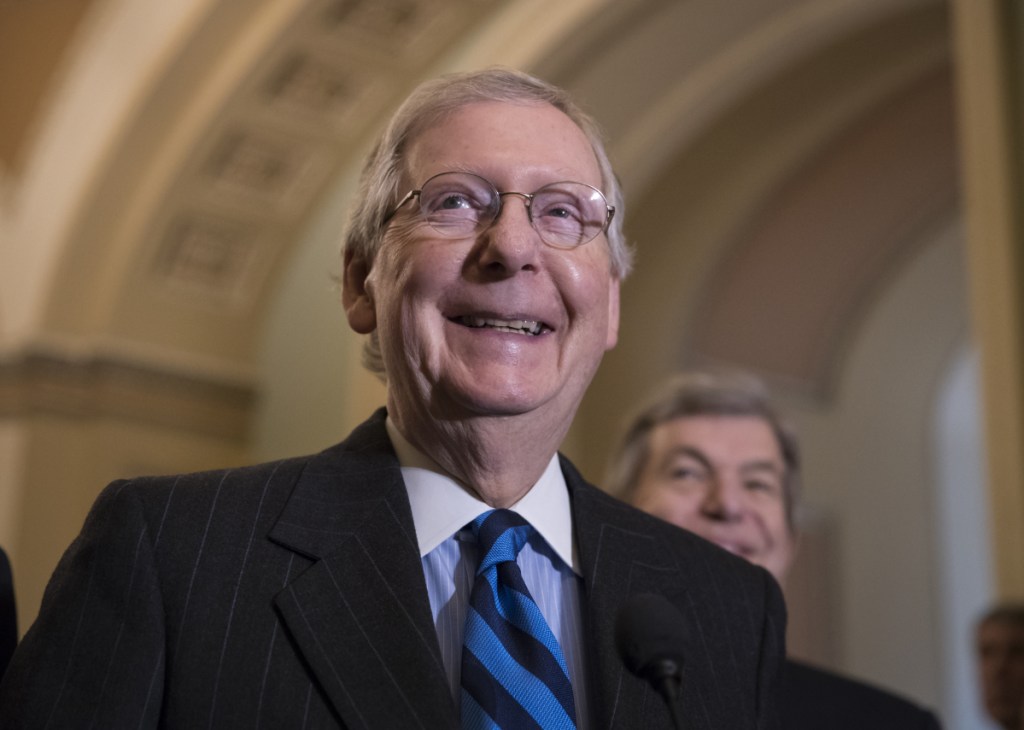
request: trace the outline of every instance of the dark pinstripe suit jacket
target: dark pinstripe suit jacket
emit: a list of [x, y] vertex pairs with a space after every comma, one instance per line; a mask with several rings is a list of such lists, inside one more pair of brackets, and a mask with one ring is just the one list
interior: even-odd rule
[[[0, 725], [5, 728], [423, 728], [431, 730], [459, 727], [440, 657], [409, 505], [398, 464], [385, 432], [383, 409], [341, 444], [316, 455], [234, 470], [116, 482], [104, 491], [52, 577], [38, 619], [19, 647], [0, 690]], [[583, 572], [594, 727], [670, 728], [661, 699], [622, 668], [614, 650], [613, 626], [617, 608], [632, 593], [654, 591], [668, 596], [688, 621], [691, 638], [685, 669], [683, 702], [690, 730], [768, 728], [783, 647], [784, 609], [777, 586], [765, 573], [691, 535], [622, 504], [589, 485], [564, 459]]]
[[9, 561], [5, 552], [0, 548], [0, 677], [2, 677], [17, 643], [17, 613], [14, 595], [13, 578]]
[[794, 660], [784, 662], [784, 670], [780, 703], [780, 712], [785, 730], [861, 730], [866, 727], [875, 730], [940, 730], [939, 721], [933, 713], [902, 697], [865, 683]]

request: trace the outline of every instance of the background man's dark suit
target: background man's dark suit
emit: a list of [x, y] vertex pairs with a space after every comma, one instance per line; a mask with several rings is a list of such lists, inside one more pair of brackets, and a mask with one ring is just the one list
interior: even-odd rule
[[[457, 728], [458, 721], [441, 662], [407, 496], [380, 411], [341, 444], [317, 455], [229, 471], [115, 483], [107, 488], [52, 578], [37, 625], [27, 633], [0, 691], [0, 713], [13, 727], [192, 728]], [[759, 705], [772, 704], [785, 620], [779, 590], [766, 572], [606, 496], [587, 484], [564, 459], [585, 582], [588, 661], [596, 727], [669, 728], [662, 700], [622, 668], [614, 650], [612, 628], [618, 606], [633, 592], [664, 593], [682, 612], [691, 635], [684, 674], [683, 706], [691, 730], [753, 728]]]
[[17, 643], [17, 615], [14, 597], [13, 578], [8, 557], [4, 551], [0, 548], [0, 678], [3, 675]]
[[784, 730], [920, 730], [938, 730], [940, 726], [935, 716], [930, 712], [889, 692], [880, 690], [867, 684], [788, 659], [784, 664], [783, 686], [780, 707]]

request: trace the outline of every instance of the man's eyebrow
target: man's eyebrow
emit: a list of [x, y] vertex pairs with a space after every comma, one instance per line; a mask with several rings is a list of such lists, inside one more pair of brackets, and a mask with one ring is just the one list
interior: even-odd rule
[[713, 466], [710, 460], [705, 453], [698, 448], [684, 444], [677, 444], [672, 446], [664, 456], [662, 460], [663, 464], [667, 464], [672, 460], [681, 457], [689, 457], [699, 462], [703, 467], [709, 471], [713, 470]]
[[764, 460], [757, 460], [743, 463], [740, 467], [740, 472], [756, 472], [765, 471], [770, 472], [776, 475], [781, 475], [784, 471], [784, 467], [776, 461], [766, 459]]
[[[684, 444], [677, 444], [672, 446], [664, 456], [661, 465], [666, 466], [674, 459], [682, 457], [689, 457], [700, 463], [703, 468], [710, 472], [715, 471], [717, 467], [705, 453], [697, 447]], [[786, 469], [774, 459], [757, 459], [741, 463], [738, 470], [744, 474], [767, 472], [774, 476], [782, 476]]]

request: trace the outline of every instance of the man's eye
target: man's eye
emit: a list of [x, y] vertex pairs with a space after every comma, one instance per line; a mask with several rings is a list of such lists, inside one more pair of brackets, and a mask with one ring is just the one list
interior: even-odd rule
[[680, 466], [682, 467], [674, 467], [670, 472], [670, 478], [681, 480], [698, 480], [703, 478], [703, 474], [700, 470], [690, 467]]
[[581, 217], [578, 208], [570, 205], [560, 204], [555, 205], [551, 205], [542, 211], [542, 216], [570, 220], [579, 220]]
[[431, 206], [433, 210], [447, 210], [471, 208], [472, 204], [468, 197], [464, 195], [455, 193], [451, 193], [436, 199]]
[[760, 480], [749, 480], [745, 482], [746, 488], [751, 491], [768, 492], [776, 492], [776, 485], [770, 481]]

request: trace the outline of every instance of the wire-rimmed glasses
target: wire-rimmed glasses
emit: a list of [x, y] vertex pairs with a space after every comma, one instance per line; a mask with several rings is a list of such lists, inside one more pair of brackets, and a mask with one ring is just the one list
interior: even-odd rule
[[444, 172], [431, 177], [418, 189], [411, 190], [384, 219], [384, 225], [405, 205], [414, 198], [418, 198], [421, 215], [432, 228], [445, 238], [458, 239], [473, 236], [488, 228], [500, 215], [504, 196], [513, 195], [523, 199], [531, 224], [545, 244], [558, 248], [571, 249], [591, 241], [607, 228], [615, 212], [601, 191], [587, 184], [569, 181], [550, 183], [531, 193], [507, 191], [500, 193], [488, 179], [466, 172]]

